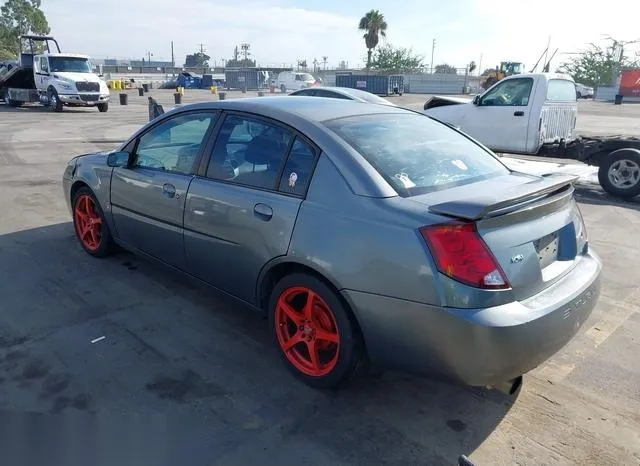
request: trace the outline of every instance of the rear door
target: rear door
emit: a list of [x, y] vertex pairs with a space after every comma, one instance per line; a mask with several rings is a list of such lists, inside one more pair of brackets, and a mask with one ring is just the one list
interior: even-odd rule
[[462, 130], [488, 147], [496, 151], [521, 153], [526, 151], [529, 125], [531, 114], [531, 108], [534, 97], [534, 79], [530, 77], [504, 79], [484, 94], [477, 105], [470, 107], [459, 123]]
[[[257, 278], [263, 266], [272, 259], [286, 254], [300, 205], [305, 195], [318, 154], [317, 149], [307, 140], [292, 129], [273, 121], [238, 113], [226, 115], [221, 127], [208, 166], [203, 167], [189, 188], [185, 213], [185, 248], [188, 267], [191, 272], [220, 289], [248, 302], [254, 303]], [[238, 150], [238, 143], [233, 142], [240, 138], [247, 141], [244, 150]]]
[[111, 196], [112, 212], [118, 236], [122, 241], [171, 265], [181, 268], [185, 265], [183, 245], [183, 219], [186, 194], [194, 172], [194, 168], [216, 119], [216, 112], [186, 112], [162, 121], [140, 136], [136, 142], [131, 167], [114, 168], [111, 184]]

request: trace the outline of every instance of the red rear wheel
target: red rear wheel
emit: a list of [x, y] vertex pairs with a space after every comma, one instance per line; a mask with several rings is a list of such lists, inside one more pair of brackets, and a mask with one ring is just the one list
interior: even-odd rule
[[320, 388], [336, 387], [345, 382], [353, 373], [359, 360], [362, 346], [359, 334], [351, 315], [335, 292], [319, 279], [305, 274], [293, 274], [282, 279], [273, 290], [270, 305], [270, 319], [281, 356], [291, 371], [309, 385]]
[[88, 253], [97, 257], [101, 257], [106, 255], [111, 251], [112, 241], [108, 226], [105, 221], [103, 213], [93, 193], [87, 188], [83, 187], [76, 192], [73, 199], [73, 217], [76, 235], [82, 246]]

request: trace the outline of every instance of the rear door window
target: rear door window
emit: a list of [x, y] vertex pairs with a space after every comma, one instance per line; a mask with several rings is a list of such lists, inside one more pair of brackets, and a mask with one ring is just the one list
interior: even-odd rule
[[326, 121], [325, 125], [336, 133], [362, 155], [401, 196], [411, 196], [471, 183], [509, 173], [508, 169], [492, 154], [463, 135], [443, 124], [423, 115], [408, 113], [389, 113], [387, 114], [369, 114], [349, 117]]
[[574, 83], [568, 80], [562, 79], [551, 79], [548, 84], [547, 96], [546, 100], [554, 102], [559, 101], [576, 101], [576, 88]]

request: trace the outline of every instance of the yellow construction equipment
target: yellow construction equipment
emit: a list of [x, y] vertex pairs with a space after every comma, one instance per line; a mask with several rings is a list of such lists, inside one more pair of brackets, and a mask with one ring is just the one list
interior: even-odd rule
[[519, 62], [501, 62], [500, 66], [496, 70], [491, 72], [487, 75], [482, 83], [482, 88], [487, 89], [497, 82], [506, 77], [511, 75], [520, 74], [524, 72], [524, 64]]

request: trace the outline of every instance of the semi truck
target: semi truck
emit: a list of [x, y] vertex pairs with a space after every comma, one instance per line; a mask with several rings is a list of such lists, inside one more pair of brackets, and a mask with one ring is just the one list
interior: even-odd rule
[[0, 67], [0, 97], [9, 107], [19, 107], [26, 103], [38, 103], [48, 107], [55, 112], [61, 112], [65, 106], [72, 107], [97, 107], [100, 112], [108, 112], [110, 96], [106, 82], [94, 73], [88, 56], [78, 54], [62, 53], [57, 42], [53, 37], [45, 36], [26, 35], [20, 37], [20, 47], [18, 60], [14, 62], [5, 62]]
[[570, 76], [556, 73], [531, 73], [509, 76], [496, 83], [483, 93], [471, 99], [443, 96], [434, 96], [424, 104], [424, 113], [464, 132], [496, 153], [534, 155], [578, 160], [587, 164], [599, 167], [598, 174], [599, 183], [607, 193], [620, 198], [631, 198], [640, 194], [640, 139], [626, 136], [606, 137], [575, 137], [575, 131], [578, 114], [575, 83]]

